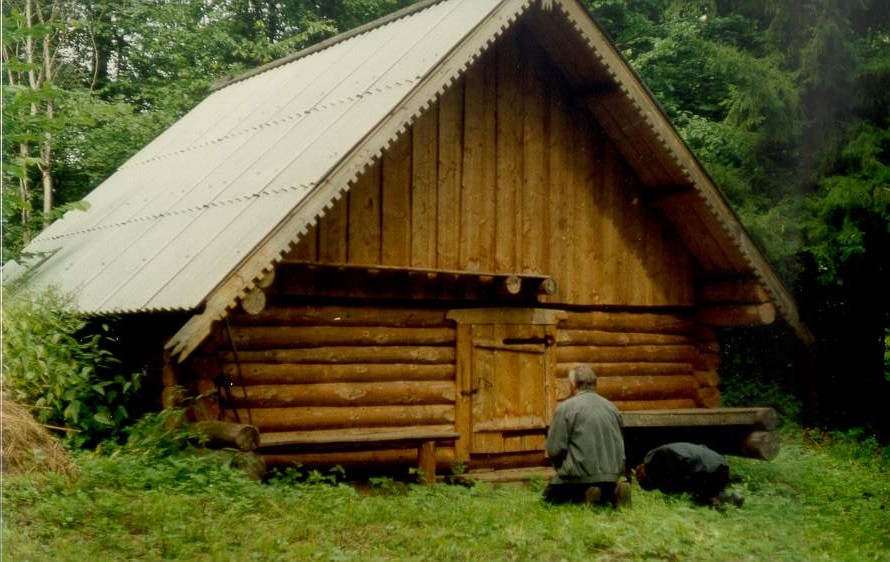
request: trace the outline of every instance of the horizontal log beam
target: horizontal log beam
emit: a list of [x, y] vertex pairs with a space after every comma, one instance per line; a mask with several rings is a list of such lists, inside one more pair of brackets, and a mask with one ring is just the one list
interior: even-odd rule
[[613, 401], [617, 408], [622, 411], [622, 415], [626, 412], [660, 409], [685, 409], [694, 408], [696, 405], [694, 399], [666, 399], [662, 400], [626, 400], [628, 401], [617, 400]]
[[391, 274], [422, 275], [428, 278], [436, 276], [443, 276], [451, 278], [466, 278], [486, 280], [493, 279], [504, 279], [514, 277], [532, 280], [538, 282], [551, 278], [546, 275], [527, 273], [479, 272], [460, 269], [444, 269], [374, 264], [333, 263], [322, 263], [290, 260], [282, 263], [289, 268], [298, 269], [305, 269], [309, 271], [335, 271], [339, 272], [356, 271], [363, 271], [372, 274]]
[[[692, 375], [669, 375], [665, 376], [634, 376], [598, 377], [597, 392], [608, 399], [614, 401], [656, 400], [671, 399], [695, 399], [698, 385]], [[570, 386], [567, 379], [558, 379], [556, 383], [556, 400], [566, 400], [570, 395]]]
[[[771, 460], [778, 455], [780, 448], [780, 441], [776, 432], [752, 430], [738, 426], [704, 427], [625, 428], [625, 445], [628, 462], [632, 467], [641, 462], [646, 453], [653, 448], [670, 443], [679, 442], [689, 442], [703, 445], [721, 454], [765, 460]], [[630, 412], [623, 412], [622, 416], [627, 417]]]
[[701, 322], [708, 325], [721, 327], [744, 326], [764, 326], [772, 324], [776, 317], [776, 307], [771, 303], [763, 303], [765, 304], [705, 306], [700, 309], [698, 317]]
[[242, 451], [253, 451], [259, 444], [259, 433], [257, 428], [251, 425], [233, 423], [221, 421], [200, 421], [191, 425], [196, 431], [206, 436], [209, 446], [219, 448], [232, 447]]
[[685, 335], [669, 334], [610, 332], [599, 330], [582, 330], [564, 329], [559, 331], [557, 338], [558, 345], [565, 346], [583, 346], [587, 345], [606, 346], [651, 345], [679, 345], [695, 343], [694, 338]]
[[691, 409], [685, 410], [655, 410], [635, 413], [624, 416], [624, 427], [693, 427], [738, 426], [749, 427], [753, 429], [770, 431], [776, 428], [779, 420], [778, 415], [774, 409], [766, 407], [754, 407], [750, 408]]
[[[631, 362], [595, 363], [590, 364], [598, 376], [654, 375], [680, 375], [693, 373], [693, 367], [691, 363], [685, 362]], [[569, 363], [557, 363], [556, 373], [558, 377], [567, 377], [570, 370], [577, 365], [576, 361]]]
[[685, 363], [693, 363], [699, 355], [695, 345], [630, 345], [626, 346], [599, 346], [593, 347], [583, 346], [557, 347], [557, 362], [595, 363], [662, 362]]
[[235, 381], [250, 385], [257, 384], [306, 384], [310, 383], [416, 381], [439, 381], [454, 380], [455, 368], [453, 364], [415, 364], [401, 363], [379, 364], [310, 364], [248, 363], [239, 365], [232, 363], [223, 364], [222, 372]]
[[232, 338], [238, 350], [269, 349], [291, 347], [301, 348], [331, 346], [392, 345], [410, 346], [417, 345], [444, 345], [453, 344], [455, 340], [455, 329], [446, 327], [436, 328], [421, 328], [413, 327], [403, 328], [381, 327], [325, 326], [301, 327], [279, 326], [236, 326], [231, 329]]
[[260, 446], [263, 450], [276, 447], [351, 444], [361, 445], [366, 444], [375, 445], [398, 442], [417, 443], [430, 440], [435, 441], [453, 441], [459, 437], [452, 426], [445, 425], [435, 426], [357, 428], [309, 431], [275, 432], [262, 433]]
[[614, 332], [628, 332], [678, 334], [690, 334], [694, 332], [696, 324], [690, 317], [681, 315], [626, 312], [614, 312], [597, 311], [593, 312], [569, 312], [566, 321], [561, 327], [569, 329], [593, 329]]
[[257, 408], [249, 410], [242, 408], [236, 409], [241, 420], [248, 421], [262, 432], [273, 431], [289, 431], [319, 429], [330, 429], [356, 427], [376, 427], [454, 424], [454, 405], [400, 405], [392, 406], [288, 408]]
[[227, 362], [249, 363], [253, 362], [268, 363], [320, 363], [341, 364], [364, 363], [419, 363], [426, 364], [453, 363], [455, 359], [455, 351], [453, 347], [411, 346], [336, 346], [304, 349], [280, 349], [237, 352], [237, 356], [232, 352], [224, 352], [220, 355]]
[[234, 311], [229, 318], [231, 326], [242, 325], [264, 326], [268, 325], [291, 326], [382, 326], [405, 327], [442, 327], [450, 325], [445, 319], [445, 310], [429, 309], [374, 307], [324, 306], [301, 306], [285, 307], [269, 306], [260, 315], [252, 316]]
[[[262, 455], [267, 466], [278, 467], [287, 467], [300, 466], [312, 468], [321, 468], [339, 466], [349, 469], [357, 470], [398, 466], [416, 466], [418, 453], [416, 448], [400, 448], [340, 451], [291, 453], [271, 453]], [[453, 446], [444, 445], [436, 448], [436, 464], [438, 469], [447, 469], [453, 466], [456, 457]]]
[[367, 406], [451, 404], [455, 401], [456, 392], [454, 383], [449, 381], [394, 381], [392, 382], [353, 383], [284, 384], [274, 385], [248, 385], [233, 394], [235, 405], [256, 408], [268, 407]]

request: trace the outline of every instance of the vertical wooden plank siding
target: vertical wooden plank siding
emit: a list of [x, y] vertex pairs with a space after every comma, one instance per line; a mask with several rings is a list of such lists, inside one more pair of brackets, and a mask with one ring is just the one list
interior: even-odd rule
[[380, 261], [381, 225], [381, 216], [380, 177], [381, 167], [378, 161], [358, 178], [349, 193], [348, 242], [348, 259], [349, 263], [368, 264], [374, 264]]
[[607, 249], [598, 239], [604, 222], [610, 220], [609, 211], [602, 203], [602, 186], [607, 169], [605, 163], [608, 140], [603, 131], [586, 120], [581, 130], [582, 138], [578, 140], [582, 143], [584, 138], [593, 140], [591, 155], [584, 173], [584, 181], [585, 189], [590, 193], [590, 216], [587, 223], [589, 229], [583, 239], [583, 253], [587, 255], [591, 265], [587, 270], [582, 294], [593, 303], [601, 303], [603, 299], [603, 293], [604, 287], [613, 285], [612, 278], [604, 276], [601, 267], [604, 262]]
[[318, 259], [323, 262], [344, 263], [347, 259], [347, 227], [348, 197], [344, 196], [340, 198], [320, 221], [318, 227]]
[[[623, 205], [625, 211], [622, 230], [623, 238], [626, 243], [626, 249], [623, 253], [624, 257], [624, 266], [629, 276], [637, 281], [628, 287], [628, 298], [633, 302], [647, 302], [651, 280], [643, 263], [647, 250], [647, 231], [640, 193], [633, 184], [626, 180], [628, 172], [624, 166], [619, 166], [622, 190], [624, 197], [619, 198]], [[609, 157], [614, 161], [618, 161], [617, 154], [613, 153]]]
[[316, 244], [319, 261], [504, 272], [531, 272], [550, 275], [557, 281], [558, 293], [545, 299], [551, 303], [621, 305], [686, 305], [694, 303], [692, 257], [647, 199], [641, 183], [587, 111], [574, 102], [539, 51], [508, 34], [441, 97], [385, 153], [380, 164], [365, 173], [351, 190], [348, 203], [338, 202], [316, 229], [317, 242], [307, 241], [292, 253], [292, 259], [312, 259], [311, 245]]
[[[606, 149], [607, 157], [603, 159], [603, 172], [601, 176], [600, 198], [598, 207], [602, 221], [601, 226], [601, 239], [599, 245], [602, 250], [601, 270], [600, 279], [625, 279], [623, 266], [624, 258], [624, 250], [621, 238], [622, 234], [620, 230], [623, 217], [624, 206], [621, 200], [621, 179], [618, 173], [617, 164], [612, 156], [613, 152]], [[612, 302], [620, 293], [622, 289], [626, 291], [626, 287], [620, 287], [610, 283], [603, 283], [601, 287], [601, 297], [604, 302]]]
[[438, 188], [437, 211], [437, 267], [447, 269], [459, 269], [460, 211], [460, 189], [462, 164], [463, 96], [463, 82], [458, 82], [445, 92], [439, 103]]
[[438, 137], [438, 105], [433, 105], [414, 123], [412, 139], [411, 210], [411, 266], [416, 267], [432, 268], [436, 267], [437, 235], [437, 195], [438, 177], [437, 173]]
[[389, 265], [406, 266], [411, 265], [411, 223], [412, 215], [411, 206], [412, 150], [412, 132], [408, 129], [383, 155], [382, 198], [382, 224], [381, 261]]
[[472, 271], [482, 271], [480, 258], [482, 229], [478, 222], [486, 219], [482, 215], [481, 192], [484, 188], [483, 179], [483, 152], [485, 132], [482, 120], [484, 109], [483, 104], [484, 74], [482, 67], [483, 60], [478, 60], [473, 71], [468, 74], [465, 81], [464, 110], [465, 120], [464, 124], [463, 163], [460, 191], [460, 219], [459, 262], [460, 266]]
[[545, 86], [538, 77], [538, 69], [533, 55], [527, 50], [526, 54], [529, 64], [524, 65], [522, 79], [524, 99], [523, 128], [523, 170], [521, 214], [520, 249], [521, 262], [520, 267], [521, 272], [537, 272], [547, 263], [548, 245], [544, 237], [549, 227], [547, 219], [550, 215], [546, 212], [548, 201], [546, 195], [549, 181], [548, 154], [546, 148], [548, 123], [545, 98]]
[[591, 278], [599, 265], [591, 254], [588, 243], [594, 235], [597, 241], [601, 240], [597, 218], [601, 213], [601, 207], [594, 204], [595, 193], [600, 188], [590, 179], [599, 161], [599, 144], [595, 139], [591, 139], [588, 130], [583, 123], [572, 123], [569, 134], [572, 141], [570, 146], [574, 148], [569, 165], [569, 184], [572, 213], [572, 227], [575, 233], [571, 245], [571, 262], [565, 265], [571, 270], [572, 280], [572, 292], [568, 297], [574, 300], [582, 301], [597, 293], [602, 288]]
[[568, 129], [566, 105], [562, 95], [550, 95], [550, 135], [548, 141], [548, 147], [550, 154], [549, 209], [550, 218], [549, 222], [550, 258], [548, 271], [554, 272], [561, 271], [566, 273], [559, 276], [558, 285], [559, 294], [547, 300], [555, 301], [572, 293], [574, 276], [570, 274], [571, 257], [569, 251], [574, 235], [573, 207], [574, 202], [570, 197], [568, 165], [573, 160], [570, 151], [571, 145], [567, 136]]
[[476, 187], [481, 193], [480, 201], [481, 209], [478, 214], [482, 219], [479, 225], [481, 232], [479, 237], [480, 249], [480, 264], [483, 269], [491, 271], [495, 269], [495, 255], [497, 224], [496, 209], [497, 147], [497, 80], [496, 53], [492, 51], [483, 59], [484, 64], [479, 71], [484, 72], [483, 85], [483, 99], [481, 120], [483, 124], [482, 158], [483, 162], [482, 170], [481, 185]]
[[464, 102], [464, 128], [463, 169], [461, 182], [460, 251], [459, 262], [462, 268], [472, 271], [490, 271], [494, 266], [493, 260], [495, 225], [494, 209], [496, 148], [495, 81], [494, 53], [488, 53], [478, 60], [473, 71], [467, 75]]
[[508, 34], [496, 45], [497, 55], [497, 156], [496, 179], [496, 214], [495, 269], [501, 271], [516, 271], [519, 264], [518, 256], [519, 230], [517, 217], [521, 216], [521, 201], [519, 197], [523, 168], [521, 151], [523, 135], [522, 121], [523, 109], [523, 98], [519, 81], [521, 61], [519, 56], [515, 37]]

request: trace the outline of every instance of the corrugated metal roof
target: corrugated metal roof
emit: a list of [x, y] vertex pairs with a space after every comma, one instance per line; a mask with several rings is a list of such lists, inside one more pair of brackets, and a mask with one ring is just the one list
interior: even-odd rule
[[217, 90], [138, 153], [87, 197], [88, 210], [71, 212], [51, 226], [29, 245], [26, 252], [51, 256], [33, 271], [32, 287], [53, 284], [74, 295], [76, 307], [91, 314], [195, 309], [267, 236], [296, 207], [306, 199], [327, 173], [429, 73], [445, 55], [499, 4], [500, 0], [443, 0], [338, 42]]
[[[35, 255], [30, 286], [55, 285], [72, 294], [79, 309], [94, 314], [206, 309], [192, 316], [168, 344], [181, 358], [189, 354], [238, 300], [345, 191], [350, 183], [502, 33], [529, 8], [534, 0], [427, 0], [405, 11], [229, 81], [132, 158], [86, 198], [89, 210], [71, 212], [44, 232], [26, 249]], [[717, 189], [636, 76], [581, 5], [573, 0], [541, 0], [536, 17], [560, 24], [546, 33], [549, 41], [561, 42], [563, 30], [582, 42], [619, 88], [623, 100], [646, 126], [633, 129], [652, 138], [648, 146], [669, 152], [682, 174], [700, 196], [702, 207], [733, 242], [731, 247], [774, 294], [788, 320], [805, 338], [808, 332], [798, 321], [793, 300], [747, 235]]]

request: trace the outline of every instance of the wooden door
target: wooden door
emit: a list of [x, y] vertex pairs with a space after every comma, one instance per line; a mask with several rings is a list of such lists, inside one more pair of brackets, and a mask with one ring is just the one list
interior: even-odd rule
[[460, 391], [456, 407], [456, 429], [462, 435], [457, 444], [457, 457], [468, 461], [473, 456], [509, 453], [539, 452], [543, 450], [547, 427], [555, 405], [555, 356], [556, 324], [563, 316], [561, 312], [536, 309], [485, 309], [452, 311], [448, 317], [458, 322], [457, 339], [457, 383]]
[[471, 428], [471, 454], [486, 454], [542, 450], [548, 415], [548, 347], [553, 345], [554, 337], [547, 333], [547, 326], [533, 325], [492, 324], [472, 326], [472, 349]]

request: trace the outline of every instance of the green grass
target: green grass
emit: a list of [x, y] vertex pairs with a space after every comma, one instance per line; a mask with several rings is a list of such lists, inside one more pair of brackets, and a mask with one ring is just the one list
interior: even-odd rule
[[890, 560], [890, 460], [877, 448], [829, 439], [822, 434], [805, 437], [798, 432], [786, 435], [781, 456], [770, 462], [731, 458], [732, 471], [742, 479], [734, 486], [746, 496], [745, 506], [718, 511], [695, 506], [686, 498], [641, 491], [635, 484], [632, 509], [616, 511], [573, 506], [548, 506], [539, 501], [542, 481], [526, 486], [402, 486], [384, 480], [368, 493], [343, 485], [295, 483], [288, 479], [266, 484], [252, 483], [204, 458], [177, 457], [159, 461], [124, 455], [113, 457], [86, 456], [78, 460], [82, 473], [76, 480], [54, 476], [4, 478], [3, 488], [2, 556], [9, 561], [112, 560], [554, 560]]

